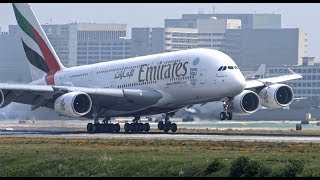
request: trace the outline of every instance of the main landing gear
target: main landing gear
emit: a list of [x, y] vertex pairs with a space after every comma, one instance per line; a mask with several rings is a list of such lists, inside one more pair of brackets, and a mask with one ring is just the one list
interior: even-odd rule
[[220, 119], [222, 120], [229, 119], [227, 120], [232, 120], [233, 114], [232, 116], [232, 112], [228, 112], [228, 108], [230, 105], [229, 106], [230, 102], [231, 101], [226, 101], [228, 102], [223, 102], [223, 104], [224, 112], [221, 112], [220, 115]]
[[120, 127], [119, 123], [114, 124], [112, 122], [111, 124], [110, 118], [105, 118], [100, 124], [98, 119], [97, 116], [94, 120], [94, 124], [90, 123], [87, 124], [87, 132], [92, 133], [90, 134], [97, 133], [119, 133], [120, 129]]
[[140, 121], [140, 117], [136, 117], [133, 119], [133, 123], [125, 123], [124, 128], [125, 132], [127, 133], [131, 132], [132, 133], [137, 133], [148, 132], [150, 130], [150, 126], [149, 123], [141, 123]]
[[167, 133], [170, 129], [172, 132], [176, 132], [177, 130], [177, 125], [175, 123], [171, 123], [171, 121], [169, 121], [169, 116], [173, 117], [172, 116], [176, 113], [169, 113], [171, 114], [166, 114], [165, 117], [165, 122], [161, 121], [158, 124], [158, 129], [161, 130], [162, 130]]

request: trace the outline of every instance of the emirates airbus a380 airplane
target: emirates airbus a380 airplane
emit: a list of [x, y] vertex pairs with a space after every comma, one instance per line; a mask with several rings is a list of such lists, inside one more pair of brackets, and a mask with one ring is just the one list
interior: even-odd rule
[[[164, 121], [159, 122], [158, 129], [165, 132], [177, 130], [177, 124], [169, 122], [169, 117], [174, 115], [176, 111], [182, 108], [214, 101], [223, 101], [224, 111], [220, 113], [220, 119], [232, 119], [232, 113], [243, 114], [251, 114], [258, 110], [259, 104], [271, 108], [282, 108], [288, 106], [292, 101], [294, 97], [292, 89], [288, 86], [279, 82], [298, 79], [302, 76], [291, 72], [291, 74], [275, 77], [258, 79], [246, 81], [236, 64], [229, 56], [219, 51], [211, 49], [192, 49], [151, 55], [68, 68], [64, 68], [29, 4], [13, 4], [15, 16], [21, 31], [21, 40], [27, 59], [30, 64], [33, 81], [28, 84], [16, 84], [0, 83], [0, 107], [4, 107], [12, 102], [32, 105], [31, 110], [41, 107], [45, 107], [53, 109], [60, 115], [71, 117], [83, 117], [94, 119], [94, 123], [88, 123], [87, 128], [88, 133], [107, 132], [120, 132], [120, 125], [111, 123], [110, 117], [134, 117], [133, 122], [124, 124], [124, 132], [148, 132], [150, 128], [149, 123], [140, 123], [140, 116], [159, 114], [165, 114]], [[34, 80], [35, 75], [40, 73], [44, 75]], [[99, 118], [104, 118], [101, 124]]]

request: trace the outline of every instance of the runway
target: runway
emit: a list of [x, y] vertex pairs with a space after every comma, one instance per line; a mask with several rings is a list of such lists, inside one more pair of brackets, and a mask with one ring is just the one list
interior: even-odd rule
[[212, 141], [242, 141], [253, 142], [257, 141], [266, 142], [284, 142], [307, 143], [320, 143], [320, 135], [299, 135], [301, 136], [293, 135], [269, 135], [259, 134], [261, 135], [236, 134], [202, 133], [165, 133], [161, 132], [157, 133], [156, 132], [152, 133], [133, 134], [119, 133], [105, 133], [89, 134], [85, 131], [57, 131], [35, 130], [13, 130], [5, 131], [1, 130], [0, 133], [0, 137], [17, 137], [40, 138], [60, 138], [93, 139], [128, 139], [161, 140], [189, 140]]
[[117, 133], [106, 133], [88, 134], [84, 129], [86, 122], [79, 123], [77, 122], [60, 122], [59, 120], [60, 124], [56, 122], [26, 123], [20, 124], [9, 122], [11, 123], [0, 123], [0, 138], [5, 137], [18, 137], [41, 138], [62, 138], [107, 139], [126, 139], [171, 140], [189, 140], [212, 141], [242, 141], [253, 142], [257, 141], [268, 142], [278, 142], [313, 143], [320, 143], [320, 135], [290, 134], [286, 135], [282, 134], [237, 134], [215, 133], [179, 133], [179, 129], [176, 133], [165, 133], [162, 131], [137, 134], [128, 134], [123, 132]]

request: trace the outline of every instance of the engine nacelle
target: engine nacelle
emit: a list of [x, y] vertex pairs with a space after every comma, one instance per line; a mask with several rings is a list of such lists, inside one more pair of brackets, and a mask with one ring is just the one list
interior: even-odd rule
[[88, 113], [91, 109], [92, 105], [92, 101], [89, 95], [83, 92], [71, 92], [64, 94], [59, 97], [55, 100], [54, 107], [55, 110], [58, 114], [70, 117], [79, 117], [84, 115]]
[[2, 106], [4, 103], [4, 95], [2, 90], [0, 88], [0, 108], [2, 108]]
[[261, 105], [268, 108], [275, 108], [273, 109], [279, 108], [283, 108], [289, 105], [293, 100], [294, 95], [293, 92], [292, 88], [287, 85], [283, 84], [275, 84], [268, 86], [261, 90], [258, 94], [261, 100]]
[[231, 111], [236, 114], [251, 114], [255, 112], [259, 109], [260, 100], [258, 94], [252, 91], [246, 90], [243, 91], [243, 92], [234, 97], [234, 98], [232, 101], [232, 105], [230, 108]]

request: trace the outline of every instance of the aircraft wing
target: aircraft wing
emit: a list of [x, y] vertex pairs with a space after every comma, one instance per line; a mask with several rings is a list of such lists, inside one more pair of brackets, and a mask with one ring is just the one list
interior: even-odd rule
[[302, 78], [302, 75], [295, 73], [290, 69], [289, 68], [289, 72], [292, 74], [283, 75], [274, 77], [264, 78], [259, 79], [251, 80], [246, 81], [246, 85], [245, 89], [249, 89], [263, 87], [267, 86], [267, 85], [276, 83], [283, 82], [291, 80], [299, 79]]
[[50, 108], [54, 108], [54, 103], [57, 98], [63, 94], [70, 92], [77, 91], [86, 93], [91, 97], [92, 103], [97, 105], [102, 108], [111, 110], [126, 111], [142, 109], [152, 105], [158, 102], [162, 98], [162, 94], [155, 90], [126, 89], [106, 88], [92, 88], [68, 86], [43, 85], [21, 84], [16, 84], [0, 83], [0, 88], [3, 94], [4, 101], [1, 107], [7, 105], [12, 102], [15, 102], [32, 105], [32, 110], [42, 106]]

